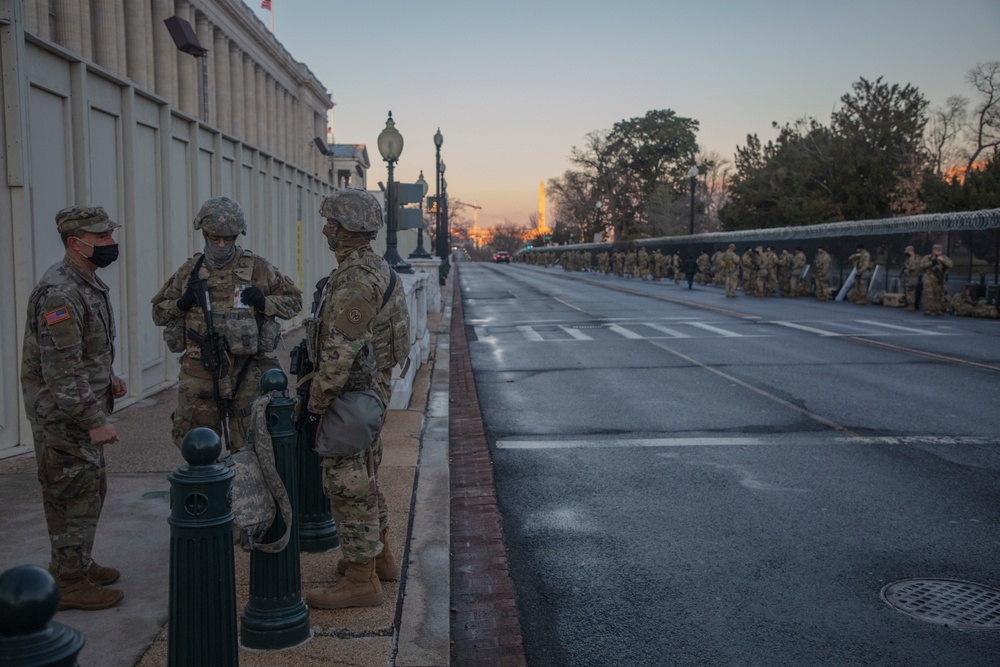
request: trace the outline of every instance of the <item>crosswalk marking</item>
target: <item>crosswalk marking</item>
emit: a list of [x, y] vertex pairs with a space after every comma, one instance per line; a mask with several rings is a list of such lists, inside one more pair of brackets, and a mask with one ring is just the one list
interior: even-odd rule
[[701, 322], [691, 322], [687, 325], [703, 329], [710, 332], [716, 333], [724, 337], [740, 337], [743, 335]]
[[661, 332], [675, 338], [689, 338], [692, 337], [688, 334], [683, 333], [675, 329], [655, 323], [646, 323], [645, 326]]
[[544, 338], [530, 326], [526, 325], [522, 325], [517, 327], [517, 328], [524, 336], [528, 341], [535, 342], [544, 341]]
[[844, 334], [832, 332], [825, 330], [791, 322], [780, 321], [776, 321], [772, 323], [782, 326], [817, 334], [821, 336], [839, 336]]
[[644, 338], [643, 336], [616, 324], [612, 324], [607, 327], [609, 331], [612, 331], [626, 338], [631, 339], [640, 339]]
[[592, 337], [575, 328], [559, 325], [559, 328], [568, 334], [572, 337], [577, 340], [593, 340]]

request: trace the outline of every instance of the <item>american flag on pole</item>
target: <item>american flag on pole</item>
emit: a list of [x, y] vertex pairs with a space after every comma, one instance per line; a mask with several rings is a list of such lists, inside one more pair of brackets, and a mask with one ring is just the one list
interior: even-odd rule
[[270, 11], [272, 10], [271, 1], [272, 0], [262, 0], [261, 4], [261, 8]]

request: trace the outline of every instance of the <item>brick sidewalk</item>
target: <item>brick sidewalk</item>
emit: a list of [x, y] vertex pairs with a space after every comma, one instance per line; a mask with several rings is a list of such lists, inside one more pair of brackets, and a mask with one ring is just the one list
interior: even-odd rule
[[518, 667], [526, 664], [513, 586], [508, 573], [508, 564], [497, 503], [490, 455], [485, 436], [466, 338], [461, 293], [457, 283], [454, 290], [450, 337], [450, 402], [449, 409], [451, 497], [451, 599], [452, 607], [451, 636], [452, 640], [451, 659], [453, 665], [483, 667], [489, 666]]

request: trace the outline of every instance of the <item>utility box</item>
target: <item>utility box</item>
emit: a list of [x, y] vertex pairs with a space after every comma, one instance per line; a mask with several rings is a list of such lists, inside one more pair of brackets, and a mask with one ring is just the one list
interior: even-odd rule
[[1000, 285], [996, 284], [991, 284], [986, 286], [986, 301], [988, 305], [1000, 308]]
[[904, 295], [903, 293], [886, 292], [883, 296], [883, 305], [889, 307], [903, 307]]

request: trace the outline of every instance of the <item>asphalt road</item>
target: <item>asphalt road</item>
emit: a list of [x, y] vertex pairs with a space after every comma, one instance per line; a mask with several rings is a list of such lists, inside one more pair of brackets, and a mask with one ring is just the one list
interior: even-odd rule
[[[929, 317], [896, 309], [798, 299], [725, 299], [720, 289], [646, 282], [516, 265], [463, 264], [459, 274], [476, 384], [491, 452], [528, 661], [533, 665], [1000, 665], [1000, 630], [965, 630], [912, 617], [890, 606], [880, 594], [885, 585], [904, 579], [957, 580], [1000, 589], [1000, 321]], [[973, 610], [965, 615], [1000, 629], [1000, 596], [932, 580], [925, 612], [958, 615], [949, 606]]]

